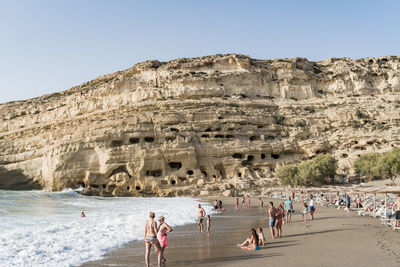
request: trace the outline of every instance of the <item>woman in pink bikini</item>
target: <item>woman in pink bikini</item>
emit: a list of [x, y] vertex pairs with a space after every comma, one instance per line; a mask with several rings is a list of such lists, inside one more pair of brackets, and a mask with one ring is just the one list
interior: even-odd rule
[[[162, 255], [163, 255], [165, 249], [168, 245], [168, 241], [167, 234], [168, 233], [172, 231], [172, 229], [169, 225], [165, 223], [165, 219], [164, 216], [160, 216], [158, 219], [159, 223], [158, 233], [157, 234], [157, 238], [159, 242], [161, 247], [161, 251]], [[162, 262], [166, 262], [166, 260], [164, 256], [162, 256]]]

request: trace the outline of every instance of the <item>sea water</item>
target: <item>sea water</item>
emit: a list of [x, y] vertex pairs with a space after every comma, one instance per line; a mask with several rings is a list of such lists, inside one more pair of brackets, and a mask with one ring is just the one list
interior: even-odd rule
[[[84, 196], [72, 190], [51, 193], [40, 191], [6, 191], [0, 190], [0, 266], [74, 266], [88, 261], [100, 259], [109, 250], [135, 240], [142, 240], [144, 235], [144, 225], [151, 210], [158, 216], [164, 215], [168, 224], [175, 226], [196, 222], [198, 200], [191, 198], [149, 198], [117, 197], [109, 198], [89, 196]], [[204, 207], [207, 212], [211, 212], [211, 206], [204, 203]], [[82, 210], [86, 215], [85, 219], [80, 217]]]

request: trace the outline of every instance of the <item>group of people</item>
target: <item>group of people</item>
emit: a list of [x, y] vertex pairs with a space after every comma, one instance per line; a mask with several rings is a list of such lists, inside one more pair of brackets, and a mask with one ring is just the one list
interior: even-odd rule
[[[246, 196], [244, 195], [242, 195], [241, 199], [241, 203], [242, 207], [244, 207], [246, 202]], [[237, 196], [235, 199], [235, 205], [236, 211], [239, 207], [239, 199]], [[249, 208], [250, 206], [250, 197], [251, 196], [247, 195], [247, 202]]]
[[173, 230], [165, 221], [164, 216], [159, 216], [158, 221], [159, 225], [154, 219], [156, 213], [150, 212], [149, 220], [147, 220], [145, 224], [144, 237], [144, 241], [146, 248], [146, 252], [145, 256], [146, 266], [149, 267], [150, 263], [149, 259], [150, 257], [151, 247], [154, 246], [155, 250], [158, 255], [158, 266], [161, 266], [161, 263], [166, 262], [164, 255], [165, 248], [168, 246], [168, 241], [167, 234]]

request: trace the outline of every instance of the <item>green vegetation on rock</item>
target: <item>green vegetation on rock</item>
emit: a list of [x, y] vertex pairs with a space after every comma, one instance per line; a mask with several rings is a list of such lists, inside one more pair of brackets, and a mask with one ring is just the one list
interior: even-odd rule
[[282, 166], [277, 170], [277, 175], [280, 180], [282, 184], [286, 185], [295, 186], [319, 186], [326, 183], [330, 183], [334, 177], [336, 173], [337, 166], [337, 162], [329, 153], [324, 155], [319, 155], [313, 159], [304, 162], [296, 165], [292, 165]]

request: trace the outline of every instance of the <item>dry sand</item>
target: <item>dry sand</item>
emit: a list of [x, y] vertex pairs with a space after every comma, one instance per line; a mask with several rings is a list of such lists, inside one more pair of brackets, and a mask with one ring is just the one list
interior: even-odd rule
[[[318, 206], [313, 221], [303, 222], [301, 216], [298, 212], [303, 206], [299, 203], [294, 203], [295, 213], [290, 224], [283, 224], [283, 235], [281, 239], [272, 240], [267, 226], [266, 207], [262, 210], [257, 206], [258, 202], [253, 198], [251, 208], [241, 207], [237, 210], [231, 205], [226, 205], [227, 212], [212, 216], [211, 234], [209, 238], [206, 233], [200, 235], [197, 230], [197, 225], [189, 225], [177, 228], [168, 235], [169, 245], [164, 256], [168, 259], [166, 266], [289, 266], [400, 266], [400, 232], [394, 232], [388, 227], [381, 225], [378, 219], [358, 217], [354, 212], [350, 214], [342, 210]], [[144, 259], [144, 245], [143, 241], [131, 243], [107, 254], [103, 260], [86, 263], [82, 266], [145, 266]], [[236, 247], [236, 243], [241, 242], [249, 236], [250, 228], [262, 227], [267, 238], [268, 245], [258, 251], [244, 251]], [[152, 250], [152, 266], [156, 266], [157, 258]], [[224, 199], [224, 203], [233, 203], [233, 198]], [[264, 204], [269, 200], [264, 199]], [[278, 199], [273, 201], [278, 204]]]

